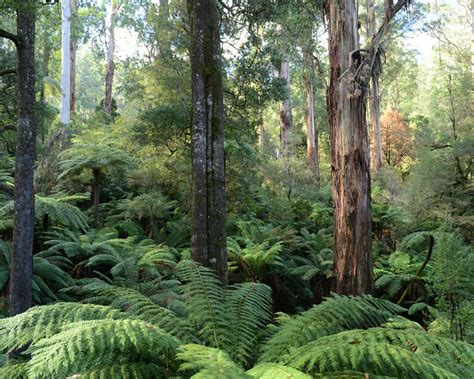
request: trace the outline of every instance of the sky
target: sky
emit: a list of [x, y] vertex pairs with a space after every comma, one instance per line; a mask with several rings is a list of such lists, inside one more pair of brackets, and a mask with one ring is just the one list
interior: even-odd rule
[[[434, 60], [434, 55], [435, 53], [433, 49], [436, 46], [437, 42], [435, 38], [427, 32], [420, 32], [411, 33], [404, 37], [406, 46], [410, 49], [416, 50], [418, 53], [418, 58], [421, 63], [429, 67]], [[145, 49], [139, 45], [137, 35], [136, 33], [126, 29], [118, 28], [116, 31], [116, 56], [120, 59], [144, 54]], [[437, 0], [438, 5], [447, 4], [455, 9], [460, 7], [457, 0]], [[435, 0], [417, 0], [418, 2], [434, 6]], [[159, 0], [154, 0], [152, 1], [156, 2]]]

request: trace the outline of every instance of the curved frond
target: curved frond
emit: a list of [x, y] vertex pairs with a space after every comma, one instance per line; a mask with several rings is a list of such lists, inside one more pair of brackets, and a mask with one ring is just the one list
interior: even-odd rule
[[271, 319], [271, 288], [264, 284], [247, 282], [233, 285], [225, 292], [226, 298], [226, 303], [225, 312], [227, 319], [227, 335], [225, 348], [234, 360], [244, 365], [255, 352], [255, 347], [257, 335]]
[[85, 321], [64, 325], [63, 331], [33, 343], [28, 350], [33, 355], [28, 365], [28, 373], [33, 377], [39, 376], [54, 377], [86, 372], [112, 362], [121, 363], [137, 361], [155, 363], [165, 366], [174, 354], [178, 344], [175, 339], [151, 324], [138, 320], [122, 319], [124, 320], [101, 320]]
[[293, 368], [281, 365], [268, 363], [263, 364], [259, 364], [246, 373], [255, 378], [262, 379], [311, 379], [311, 376], [304, 373]]
[[400, 312], [404, 309], [389, 302], [366, 295], [359, 297], [352, 297], [333, 295], [318, 305], [309, 310], [287, 320], [280, 326], [279, 330], [268, 342], [264, 347], [260, 362], [277, 362], [283, 360], [286, 354], [290, 353], [292, 350], [324, 336], [334, 334], [347, 329], [375, 327], [385, 322], [396, 313]]
[[120, 309], [134, 316], [134, 317], [158, 326], [171, 335], [176, 337], [185, 341], [191, 341], [194, 339], [190, 325], [184, 320], [175, 315], [172, 311], [162, 307], [154, 302], [149, 298], [137, 291], [129, 288], [119, 287], [100, 282], [94, 282], [81, 288], [88, 293], [97, 296], [101, 299], [106, 300], [112, 307]]
[[69, 379], [105, 379], [103, 378], [112, 379], [160, 379], [168, 377], [164, 369], [156, 364], [150, 363], [132, 363], [128, 362], [123, 364], [113, 364], [93, 370], [70, 376]]
[[34, 307], [23, 313], [9, 318], [0, 319], [0, 347], [3, 351], [21, 347], [32, 341], [35, 341], [45, 337], [49, 337], [59, 332], [64, 324], [86, 320], [115, 319], [123, 318], [125, 314], [106, 306], [75, 303], [56, 303], [54, 304]]
[[185, 371], [194, 372], [195, 374], [191, 377], [195, 379], [249, 379], [253, 377], [245, 373], [244, 370], [231, 360], [229, 356], [224, 351], [217, 349], [194, 344], [190, 344], [179, 347], [177, 358], [183, 362], [180, 366], [180, 371]]
[[226, 325], [226, 320], [224, 306], [224, 297], [220, 282], [213, 271], [192, 261], [184, 260], [177, 265], [178, 273], [178, 277], [182, 282], [181, 291], [183, 299], [187, 312], [188, 319], [194, 324], [200, 335], [206, 342], [215, 347], [221, 347]]
[[324, 373], [343, 370], [353, 370], [378, 375], [387, 375], [397, 377], [422, 378], [440, 377], [444, 378], [469, 377], [464, 374], [473, 371], [474, 349], [471, 345], [432, 335], [419, 329], [406, 329], [372, 328], [367, 330], [351, 330], [324, 337], [309, 343], [293, 351], [288, 358], [286, 364], [309, 373]]

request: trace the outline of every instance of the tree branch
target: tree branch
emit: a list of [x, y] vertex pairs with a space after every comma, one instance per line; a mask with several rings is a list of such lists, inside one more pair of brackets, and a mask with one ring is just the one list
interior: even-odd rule
[[7, 69], [3, 70], [0, 70], [0, 77], [6, 75], [10, 74], [14, 74], [18, 71], [15, 69]]
[[17, 46], [19, 45], [19, 37], [16, 35], [9, 32], [5, 30], [0, 28], [0, 37], [4, 38], [9, 39]]

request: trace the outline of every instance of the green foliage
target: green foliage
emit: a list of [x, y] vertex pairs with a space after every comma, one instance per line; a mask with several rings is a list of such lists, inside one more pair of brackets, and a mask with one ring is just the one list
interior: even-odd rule
[[319, 373], [338, 372], [342, 370], [351, 370], [370, 373], [368, 375], [383, 375], [393, 377], [431, 377], [454, 378], [470, 377], [473, 369], [472, 365], [474, 350], [472, 346], [454, 341], [433, 336], [420, 329], [410, 329], [373, 328], [366, 330], [351, 330], [320, 338], [292, 352], [285, 362], [291, 366], [309, 373]]
[[56, 303], [49, 305], [35, 307], [19, 315], [9, 318], [0, 319], [0, 349], [5, 350], [10, 350], [24, 346], [33, 341], [36, 341], [46, 337], [50, 337], [61, 331], [64, 325], [81, 321], [91, 320], [114, 319], [121, 319], [125, 316], [118, 311], [108, 307], [97, 305], [88, 305], [77, 303]]
[[374, 327], [379, 325], [395, 314], [404, 309], [389, 302], [368, 296], [364, 296], [360, 298], [355, 298], [335, 295], [309, 310], [287, 320], [280, 326], [264, 347], [260, 362], [282, 362], [295, 349], [300, 347], [313, 340], [349, 329]]
[[70, 375], [90, 370], [97, 367], [97, 362], [101, 362], [105, 366], [108, 361], [111, 371], [115, 369], [112, 362], [124, 363], [129, 362], [152, 362], [160, 363], [165, 368], [177, 347], [177, 342], [155, 326], [138, 320], [124, 320], [83, 321], [69, 324], [64, 326], [62, 331], [52, 336], [33, 342], [29, 349], [32, 357], [28, 364], [28, 373], [33, 376], [52, 377], [59, 375]]

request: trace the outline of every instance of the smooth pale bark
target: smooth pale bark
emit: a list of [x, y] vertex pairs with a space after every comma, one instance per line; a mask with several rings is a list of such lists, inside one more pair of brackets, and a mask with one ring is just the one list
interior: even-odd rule
[[73, 113], [75, 112], [76, 95], [76, 67], [77, 45], [77, 5], [76, 0], [70, 0], [71, 8], [71, 25], [70, 52], [70, 63], [71, 61], [70, 70], [70, 112]]
[[104, 110], [105, 113], [109, 115], [112, 113], [112, 91], [115, 67], [114, 60], [115, 43], [114, 36], [114, 20], [115, 16], [118, 11], [118, 7], [115, 5], [113, 0], [111, 0], [110, 5], [108, 32], [107, 53], [107, 68], [105, 82]]
[[[372, 157], [371, 161], [372, 167], [375, 172], [379, 172], [383, 165], [382, 158], [382, 145], [381, 136], [380, 113], [380, 98], [379, 87], [380, 69], [378, 68], [373, 71], [371, 81], [372, 85], [371, 90], [370, 112], [371, 118], [373, 141]], [[369, 33], [370, 38], [374, 38], [376, 34], [376, 28], [375, 7], [374, 0], [367, 0], [368, 9]]]
[[472, 78], [474, 81], [474, 0], [471, 0], [471, 70]]
[[28, 1], [17, 9], [17, 34], [18, 42], [17, 47], [18, 103], [18, 121], [14, 187], [14, 224], [12, 250], [10, 270], [9, 297], [9, 313], [13, 315], [23, 312], [31, 306], [32, 298], [32, 259], [35, 216], [33, 183], [36, 148], [36, 130], [37, 126], [35, 111], [35, 56], [34, 52], [35, 44], [35, 1]]
[[314, 81], [315, 65], [313, 55], [313, 48], [312, 31], [310, 30], [309, 37], [303, 49], [303, 60], [305, 72], [304, 79], [304, 88], [306, 100], [306, 116], [305, 121], [306, 125], [307, 145], [307, 157], [310, 163], [313, 172], [317, 181], [319, 181], [319, 160], [318, 131], [315, 121], [315, 94]]
[[64, 0], [61, 2], [62, 18], [62, 48], [61, 77], [61, 101], [60, 122], [68, 126], [70, 122], [71, 85], [70, 78], [71, 78], [70, 33], [70, 25], [71, 15], [70, 0]]
[[192, 73], [192, 98], [193, 102], [192, 119], [192, 259], [215, 270], [222, 283], [227, 283], [226, 217], [224, 158], [223, 90], [221, 74], [221, 58], [218, 11], [216, 0], [187, 0], [191, 30], [191, 40], [190, 53]]
[[280, 143], [281, 155], [287, 158], [293, 154], [293, 119], [291, 103], [291, 95], [290, 72], [290, 68], [288, 60], [282, 60], [279, 69], [279, 78], [285, 82], [286, 92], [286, 98], [280, 102]]
[[354, 75], [361, 62], [360, 57], [352, 53], [359, 49], [358, 18], [355, 0], [343, 0], [327, 2], [327, 11], [329, 20], [330, 84], [328, 96], [328, 106], [331, 149], [334, 213], [334, 257], [335, 291], [340, 294], [358, 294], [374, 292], [373, 264], [371, 246], [370, 180], [366, 117], [365, 90], [357, 87], [354, 82]]

